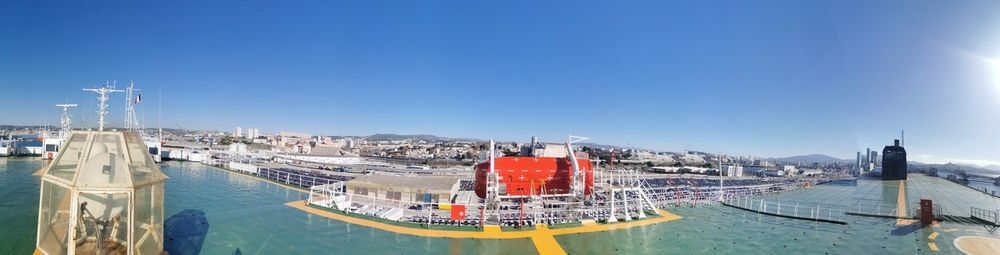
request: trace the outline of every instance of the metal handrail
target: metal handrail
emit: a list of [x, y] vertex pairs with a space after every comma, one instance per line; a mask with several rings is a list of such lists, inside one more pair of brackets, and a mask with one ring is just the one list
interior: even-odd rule
[[786, 202], [775, 200], [769, 201], [765, 199], [746, 197], [731, 197], [723, 201], [724, 204], [756, 212], [796, 218], [806, 218], [816, 220], [844, 222], [844, 216], [847, 209], [842, 206], [829, 205], [814, 203]]
[[987, 210], [975, 207], [971, 207], [970, 212], [971, 217], [978, 219], [987, 221], [992, 223], [995, 225], [1000, 224], [1000, 221], [998, 221], [998, 215], [1000, 215], [1000, 212], [992, 210]]

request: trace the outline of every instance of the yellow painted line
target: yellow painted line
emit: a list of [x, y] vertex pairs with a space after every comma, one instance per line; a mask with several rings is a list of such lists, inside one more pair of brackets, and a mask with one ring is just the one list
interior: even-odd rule
[[485, 226], [483, 231], [465, 231], [437, 230], [407, 227], [389, 224], [351, 216], [310, 207], [306, 203], [304, 199], [287, 203], [286, 205], [313, 214], [345, 222], [392, 232], [418, 236], [456, 238], [491, 239], [501, 239], [530, 238], [535, 245], [537, 250], [541, 254], [566, 254], [553, 236], [558, 235], [597, 232], [615, 230], [662, 223], [681, 219], [682, 217], [662, 210], [658, 210], [659, 217], [631, 221], [623, 223], [606, 224], [590, 223], [582, 226], [553, 229], [549, 229], [547, 225], [537, 224], [535, 230], [515, 231], [504, 232], [499, 226], [493, 225]]
[[549, 230], [555, 235], [559, 235], [581, 233], [599, 232], [604, 231], [624, 229], [667, 222], [681, 219], [682, 217], [662, 210], [658, 210], [660, 217], [631, 221], [620, 223], [587, 225], [576, 227], [553, 229]]
[[953, 229], [948, 229], [942, 230], [945, 232], [954, 232], [959, 230], [960, 229], [951, 228]]
[[498, 233], [502, 232], [502, 230], [501, 226], [497, 225], [485, 225], [484, 228], [484, 232], [491, 233]]
[[394, 225], [346, 215], [327, 211], [307, 206], [304, 200], [287, 203], [286, 205], [317, 215], [337, 220], [348, 223], [365, 226], [387, 231], [418, 236], [435, 237], [462, 238], [481, 238], [500, 239], [523, 238], [530, 238], [530, 235], [525, 231], [504, 232], [496, 230], [491, 227], [487, 227], [492, 231], [460, 231], [438, 230], [415, 228]]
[[939, 236], [939, 233], [937, 232], [932, 232], [934, 233], [930, 234], [928, 238], [932, 240], [937, 239], [935, 238]]
[[913, 223], [915, 221], [909, 220], [904, 220], [901, 218], [906, 218], [908, 213], [907, 208], [906, 199], [905, 180], [899, 180], [899, 186], [897, 198], [897, 218], [899, 218], [897, 221], [897, 226], [902, 225], [908, 225]]
[[928, 246], [932, 251], [939, 251], [939, 249], [937, 245], [935, 244], [937, 243], [930, 242], [929, 241]]
[[[300, 200], [287, 203], [288, 206], [317, 215], [345, 222], [379, 229], [392, 232], [420, 236], [437, 237], [460, 238], [499, 239], [524, 238], [531, 238], [534, 230], [516, 231], [510, 231], [506, 232], [502, 231], [493, 232], [477, 231], [467, 231], [437, 230], [407, 227], [389, 224], [327, 211], [307, 206], [305, 200]], [[632, 227], [656, 224], [681, 219], [681, 217], [665, 211], [660, 210], [661, 217], [630, 221], [625, 223], [607, 224], [598, 224], [587, 226], [582, 226], [553, 229], [547, 229], [555, 235], [596, 232], [629, 228]]]
[[536, 230], [531, 232], [534, 232], [531, 239], [537, 250], [540, 255], [565, 255], [566, 253], [554, 238], [553, 234], [549, 232], [549, 228], [544, 224], [535, 225]]

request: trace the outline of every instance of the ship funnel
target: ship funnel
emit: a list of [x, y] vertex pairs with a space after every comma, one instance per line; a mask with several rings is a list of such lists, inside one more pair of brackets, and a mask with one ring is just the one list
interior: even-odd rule
[[898, 139], [894, 139], [894, 146], [898, 146], [896, 147], [900, 146], [900, 140]]

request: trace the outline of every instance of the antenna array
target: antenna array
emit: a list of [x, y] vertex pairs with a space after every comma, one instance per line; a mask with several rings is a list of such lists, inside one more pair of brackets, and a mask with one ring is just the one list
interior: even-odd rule
[[98, 109], [98, 113], [99, 117], [98, 122], [98, 131], [103, 131], [106, 122], [105, 119], [107, 113], [108, 103], [110, 93], [119, 92], [125, 92], [122, 90], [116, 90], [114, 84], [110, 85], [106, 84], [103, 86], [98, 88], [90, 89], [83, 89], [83, 91], [89, 91], [94, 92], [100, 95], [96, 98], [99, 100]]

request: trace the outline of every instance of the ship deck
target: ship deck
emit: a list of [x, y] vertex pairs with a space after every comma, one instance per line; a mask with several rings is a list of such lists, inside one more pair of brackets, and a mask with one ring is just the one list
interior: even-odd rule
[[679, 216], [663, 210], [658, 210], [659, 215], [655, 217], [612, 224], [602, 224], [591, 222], [584, 223], [580, 226], [553, 229], [544, 224], [537, 224], [534, 229], [514, 231], [504, 231], [498, 226], [485, 226], [482, 231], [462, 231], [415, 228], [396, 225], [343, 214], [308, 206], [305, 200], [300, 200], [287, 203], [288, 206], [316, 215], [341, 221], [391, 232], [417, 236], [455, 238], [488, 239], [509, 239], [530, 238], [539, 254], [567, 254], [553, 236], [562, 235], [599, 232], [630, 228], [667, 222], [682, 219]]
[[[532, 254], [551, 247], [546, 253], [559, 253], [554, 246], [569, 254], [820, 254], [833, 254], [960, 254], [964, 251], [973, 254], [997, 254], [988, 241], [1000, 238], [1000, 231], [991, 234], [981, 225], [970, 222], [946, 221], [927, 227], [899, 226], [895, 218], [845, 216], [845, 225], [782, 218], [716, 205], [665, 207], [670, 213], [684, 219], [624, 228], [628, 222], [601, 226], [608, 230], [565, 234], [586, 225], [567, 226], [561, 225], [538, 227], [532, 232], [510, 231], [493, 227], [486, 231], [467, 231], [484, 238], [452, 238], [405, 234], [345, 221], [289, 206], [307, 198], [308, 194], [280, 183], [191, 162], [167, 162], [160, 167], [171, 177], [166, 183], [169, 190], [165, 195], [165, 215], [173, 215], [190, 208], [203, 211], [211, 227], [204, 234], [202, 254], [232, 254], [238, 251], [249, 254], [325, 254], [333, 252], [348, 254], [379, 254], [404, 252], [408, 254]], [[791, 202], [851, 205], [855, 200], [876, 201], [898, 207], [902, 191], [910, 214], [914, 213], [913, 206], [921, 197], [935, 200], [935, 206], [952, 214], [969, 214], [969, 205], [997, 210], [1000, 200], [940, 178], [911, 174], [905, 183], [866, 179], [819, 185], [805, 189], [798, 189], [761, 197]], [[0, 209], [0, 219], [10, 223], [7, 231], [0, 231], [6, 245], [0, 246], [0, 254], [30, 254], [34, 249], [38, 202], [38, 177], [30, 174], [41, 166], [41, 160], [19, 158], [0, 158], [0, 193], [10, 194]], [[512, 236], [507, 239], [491, 239], [484, 236], [495, 235]]]

